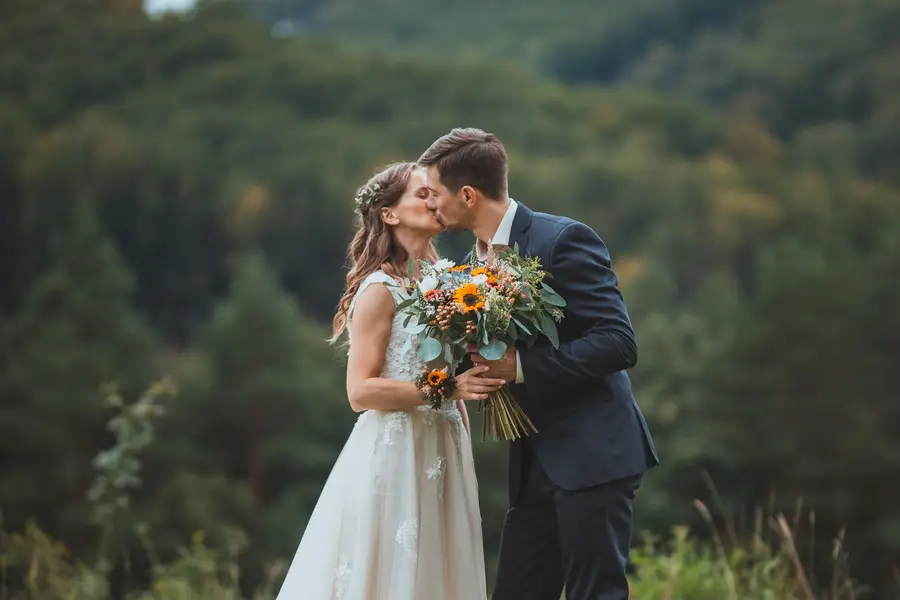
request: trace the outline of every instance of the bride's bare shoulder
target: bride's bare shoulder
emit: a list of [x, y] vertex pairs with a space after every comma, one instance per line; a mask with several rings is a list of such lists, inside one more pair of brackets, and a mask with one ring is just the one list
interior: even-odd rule
[[393, 325], [393, 318], [396, 306], [391, 293], [384, 284], [370, 285], [359, 294], [352, 312], [352, 325], [349, 329], [349, 337], [351, 353], [354, 348], [368, 352], [384, 347], [390, 337]]

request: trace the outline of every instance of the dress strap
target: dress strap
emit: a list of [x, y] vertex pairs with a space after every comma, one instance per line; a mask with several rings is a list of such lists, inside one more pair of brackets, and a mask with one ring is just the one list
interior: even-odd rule
[[365, 290], [371, 285], [377, 283], [385, 285], [391, 293], [395, 303], [399, 303], [403, 299], [403, 294], [398, 281], [391, 277], [381, 270], [377, 270], [365, 278], [361, 283], [359, 288], [351, 301], [349, 308], [348, 315], [352, 315], [353, 310], [357, 301]]

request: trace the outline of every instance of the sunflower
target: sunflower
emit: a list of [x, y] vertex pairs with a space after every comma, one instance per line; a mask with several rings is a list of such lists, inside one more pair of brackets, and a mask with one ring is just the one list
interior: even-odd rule
[[462, 306], [463, 310], [467, 313], [480, 310], [484, 305], [484, 298], [480, 293], [476, 284], [468, 283], [460, 286], [456, 291], [454, 295], [454, 301]]
[[440, 386], [443, 381], [448, 377], [447, 373], [442, 370], [436, 369], [429, 372], [427, 376], [427, 381], [430, 386], [435, 387]]

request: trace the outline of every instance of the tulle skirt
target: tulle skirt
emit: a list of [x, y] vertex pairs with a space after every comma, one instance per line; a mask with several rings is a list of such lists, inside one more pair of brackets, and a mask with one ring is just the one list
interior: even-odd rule
[[361, 414], [324, 487], [276, 600], [487, 600], [481, 522], [471, 445], [458, 410], [453, 405], [439, 410], [423, 407], [407, 411], [368, 411]]

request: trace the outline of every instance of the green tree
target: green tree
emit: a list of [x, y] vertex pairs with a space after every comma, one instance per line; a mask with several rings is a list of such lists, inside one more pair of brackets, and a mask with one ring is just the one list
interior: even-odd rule
[[54, 264], [36, 279], [24, 300], [23, 308], [10, 321], [5, 337], [6, 354], [0, 377], [0, 462], [0, 500], [6, 521], [17, 527], [33, 516], [46, 528], [79, 547], [89, 545], [88, 512], [85, 495], [91, 480], [90, 461], [109, 438], [104, 429], [107, 413], [99, 387], [106, 382], [118, 382], [126, 392], [141, 388], [154, 372], [155, 340], [130, 304], [132, 280], [113, 246], [101, 232], [91, 205], [84, 201], [79, 204], [69, 230], [51, 242]]
[[[238, 260], [229, 297], [217, 307], [200, 346], [202, 354], [184, 368], [180, 384], [182, 398], [160, 429], [161, 443], [147, 465], [160, 490], [145, 508], [155, 528], [169, 529], [173, 520], [184, 529], [204, 529], [215, 538], [229, 523], [247, 529], [254, 544], [253, 565], [258, 568], [268, 559], [291, 556], [327, 476], [352, 426], [353, 416], [344, 394], [342, 361], [325, 340], [327, 331], [303, 318], [294, 300], [283, 291], [261, 253], [252, 253]], [[178, 531], [169, 531], [167, 541], [176, 540]]]
[[0, 101], [0, 312], [6, 311], [10, 312], [18, 305], [20, 289], [16, 275], [16, 252], [20, 247], [17, 226], [19, 217], [21, 198], [18, 168], [19, 158], [23, 152], [30, 134], [26, 111], [10, 102]]
[[777, 241], [758, 250], [755, 284], [740, 309], [732, 312], [730, 338], [718, 356], [706, 363], [695, 383], [703, 403], [698, 423], [714, 423], [721, 445], [706, 450], [705, 465], [712, 469], [716, 483], [728, 489], [729, 510], [763, 501], [768, 489], [776, 490], [780, 502], [788, 506], [800, 498], [815, 510], [817, 535], [826, 540], [846, 526], [856, 556], [880, 557], [878, 561], [855, 560], [856, 574], [889, 590], [898, 549], [898, 482], [900, 478], [900, 434], [896, 392], [900, 383], [896, 368], [900, 325], [895, 307], [900, 303], [900, 288], [896, 284], [900, 266], [900, 216], [892, 199], [875, 194], [862, 199], [838, 201], [828, 212], [819, 211]]

